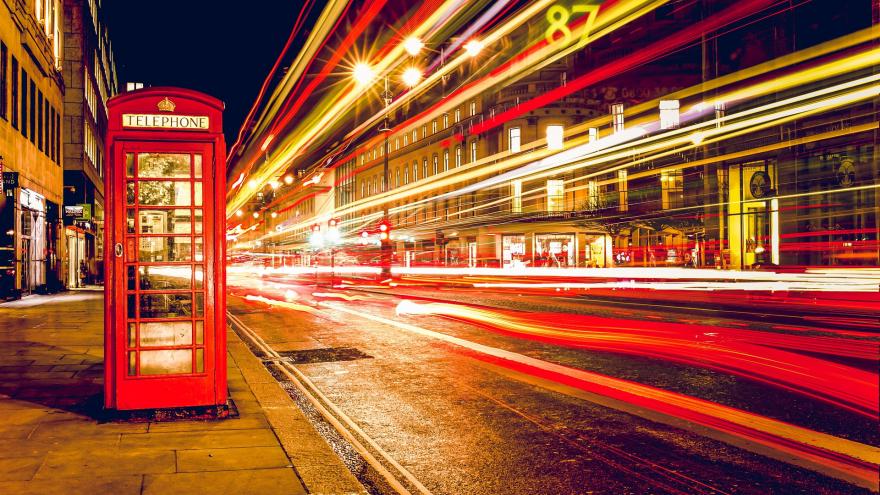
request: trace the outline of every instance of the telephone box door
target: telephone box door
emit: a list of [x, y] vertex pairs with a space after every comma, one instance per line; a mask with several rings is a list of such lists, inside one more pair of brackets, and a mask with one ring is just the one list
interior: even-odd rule
[[117, 166], [112, 192], [114, 253], [109, 262], [114, 264], [114, 296], [117, 306], [114, 310], [116, 409], [131, 409], [214, 404], [217, 386], [215, 368], [218, 333], [226, 330], [215, 325], [215, 262], [218, 255], [211, 240], [225, 233], [218, 232], [211, 213], [215, 197], [212, 171], [216, 168], [212, 143], [117, 141], [113, 150], [115, 160], [125, 168]]

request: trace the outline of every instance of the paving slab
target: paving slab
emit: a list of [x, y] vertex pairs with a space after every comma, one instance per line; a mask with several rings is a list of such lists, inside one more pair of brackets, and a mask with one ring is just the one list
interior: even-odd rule
[[177, 472], [183, 472], [243, 470], [285, 467], [292, 467], [291, 463], [283, 449], [279, 445], [264, 447], [230, 448], [183, 450], [177, 451]]
[[145, 476], [142, 495], [166, 495], [172, 493], [176, 495], [218, 495], [217, 487], [222, 487], [222, 495], [277, 495], [281, 493], [279, 487], [296, 487], [284, 492], [287, 495], [302, 495], [306, 493], [292, 468], [275, 468], [273, 469], [203, 472], [191, 473], [180, 473], [165, 475], [149, 475]]

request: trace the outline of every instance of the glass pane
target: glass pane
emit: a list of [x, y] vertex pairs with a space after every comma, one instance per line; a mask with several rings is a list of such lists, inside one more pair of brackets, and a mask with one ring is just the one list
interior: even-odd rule
[[199, 289], [203, 288], [204, 284], [204, 266], [195, 266], [195, 288]]
[[204, 315], [204, 293], [196, 293], [195, 298], [195, 316], [199, 317]]
[[132, 376], [136, 375], [136, 352], [128, 352], [128, 376]]
[[190, 182], [156, 181], [140, 181], [138, 198], [140, 204], [145, 205], [168, 206], [190, 206]]
[[192, 353], [190, 349], [181, 349], [179, 350], [163, 350], [141, 351], [140, 356], [141, 365], [140, 370], [140, 375], [155, 375], [185, 373], [192, 373]]
[[136, 319], [136, 295], [127, 295], [127, 315], [129, 319]]
[[131, 209], [127, 209], [127, 233], [134, 234], [136, 230], [135, 223], [135, 210]]
[[191, 178], [190, 159], [190, 155], [186, 154], [152, 153], [138, 153], [138, 177], [145, 177]]
[[202, 209], [194, 209], [194, 233], [201, 234], [202, 232], [203, 214]]
[[134, 158], [133, 153], [126, 153], [125, 157], [126, 167], [126, 177], [134, 177]]
[[140, 297], [140, 318], [164, 318], [189, 317], [192, 312], [192, 295], [188, 293], [184, 294], [142, 294]]
[[177, 322], [157, 322], [141, 323], [140, 328], [140, 346], [175, 346], [192, 345], [193, 337], [193, 324], [189, 321], [179, 321]]
[[140, 278], [140, 290], [161, 290], [190, 289], [192, 284], [192, 266], [139, 266]]
[[139, 237], [139, 251], [138, 260], [144, 262], [188, 261], [192, 258], [192, 238], [188, 237]]
[[203, 238], [199, 237], [194, 238], [195, 246], [194, 260], [199, 262], [204, 261], [203, 250]]
[[196, 373], [200, 373], [204, 372], [204, 349], [199, 347], [196, 351]]
[[136, 286], [135, 271], [135, 266], [127, 266], [127, 290], [134, 291]]
[[199, 154], [194, 154], [194, 178], [202, 178], [202, 156]]
[[198, 345], [204, 345], [204, 321], [195, 321], [195, 343]]
[[203, 206], [202, 197], [202, 182], [194, 182], [194, 206]]
[[127, 182], [126, 187], [126, 204], [131, 205], [135, 204], [135, 182]]
[[192, 213], [190, 209], [154, 210], [150, 210], [140, 209], [140, 233], [145, 234], [187, 234], [191, 233], [192, 223]]
[[135, 347], [137, 338], [136, 337], [136, 323], [129, 323], [128, 328], [128, 347]]

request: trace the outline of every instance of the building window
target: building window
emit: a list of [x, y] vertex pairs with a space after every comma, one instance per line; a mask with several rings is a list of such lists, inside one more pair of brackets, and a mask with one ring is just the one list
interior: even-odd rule
[[7, 64], [8, 60], [8, 49], [6, 44], [0, 41], [0, 115], [4, 120], [8, 118], [8, 68]]
[[49, 152], [49, 140], [50, 136], [49, 115], [49, 104], [48, 97], [44, 97], [43, 104], [43, 150], [48, 156]]
[[413, 129], [412, 134], [412, 141], [413, 143], [417, 142], [418, 138], [417, 130], [415, 129]]
[[361, 183], [361, 198], [365, 198], [366, 196], [366, 183], [367, 182], [363, 181]]
[[662, 195], [661, 200], [663, 209], [671, 209], [683, 207], [683, 175], [682, 170], [661, 171], [661, 183]]
[[404, 147], [408, 146], [408, 134], [405, 133], [403, 139], [403, 143]]
[[437, 132], [437, 121], [436, 119], [432, 121], [432, 134], [436, 134]]
[[470, 116], [475, 116], [476, 114], [476, 102], [474, 101], [473, 100], [470, 104]]
[[425, 139], [427, 136], [427, 124], [423, 124], [422, 127], [422, 139]]
[[438, 157], [435, 153], [432, 158], [433, 164], [432, 171], [432, 175], [437, 175], [438, 173]]
[[594, 142], [598, 140], [598, 128], [592, 127], [588, 129], [588, 138], [589, 142]]
[[17, 59], [13, 56], [11, 59], [11, 96], [10, 100], [12, 108], [11, 115], [11, 121], [12, 125], [15, 129], [19, 129], [19, 75], [18, 77], [19, 68]]
[[363, 152], [360, 156], [360, 163], [362, 166], [365, 162], [365, 155]]
[[477, 156], [478, 146], [477, 141], [472, 141], [471, 146], [471, 158], [470, 160], [472, 163], [477, 161]]
[[444, 171], [448, 171], [449, 169], [449, 150], [445, 148], [444, 153], [443, 162], [443, 167]]
[[44, 102], [42, 92], [38, 90], [37, 95], [36, 105], [34, 109], [37, 119], [37, 137], [36, 143], [39, 150], [44, 151], [44, 123], [43, 112]]
[[618, 188], [619, 202], [618, 209], [620, 212], [624, 212], [628, 211], [628, 175], [627, 170], [618, 170]]
[[456, 150], [455, 163], [455, 167], [460, 167], [462, 164], [462, 151], [461, 146], [456, 146], [455, 152]]
[[404, 167], [403, 177], [404, 185], [408, 184], [409, 182], [409, 169], [408, 167]]
[[546, 185], [547, 195], [547, 212], [556, 212], [563, 211], [564, 205], [564, 184], [562, 180], [548, 180]]
[[423, 179], [428, 177], [428, 163], [427, 158], [423, 158], [422, 169], [422, 177]]
[[514, 153], [520, 152], [521, 148], [521, 131], [520, 127], [512, 127], [508, 130], [509, 140], [509, 152]]
[[457, 108], [456, 107], [455, 112], [454, 122], [457, 123], [460, 121], [461, 113], [459, 108]]
[[622, 132], [624, 129], [624, 108], [623, 104], [611, 104], [612, 124], [612, 128], [614, 133]]
[[20, 129], [23, 136], [28, 137], [28, 108], [27, 104], [28, 100], [27, 96], [28, 94], [28, 78], [24, 68], [21, 71], [20, 107], [21, 115], [21, 125]]
[[674, 129], [679, 127], [679, 100], [660, 100], [659, 104], [660, 114], [660, 128], [664, 130], [667, 129]]
[[413, 182], [417, 181], [418, 179], [418, 161], [414, 161], [413, 163], [412, 170], [412, 178]]
[[37, 102], [37, 92], [35, 82], [31, 79], [29, 83], [30, 96], [29, 99], [30, 106], [29, 110], [30, 120], [29, 138], [32, 143], [36, 143], [37, 117], [39, 110], [36, 104]]
[[399, 150], [400, 146], [400, 138], [398, 137], [399, 138], [395, 138], [395, 151]]
[[564, 127], [561, 125], [548, 125], [546, 128], [546, 137], [548, 149], [557, 150], [563, 149], [564, 145]]
[[401, 177], [400, 170], [398, 167], [395, 171], [395, 177], [394, 186], [395, 188], [400, 186], [400, 179]]
[[448, 128], [448, 113], [444, 113], [443, 118], [443, 128], [446, 129]]
[[516, 213], [522, 213], [522, 180], [515, 180], [511, 182], [511, 196], [512, 200], [511, 207], [511, 212]]

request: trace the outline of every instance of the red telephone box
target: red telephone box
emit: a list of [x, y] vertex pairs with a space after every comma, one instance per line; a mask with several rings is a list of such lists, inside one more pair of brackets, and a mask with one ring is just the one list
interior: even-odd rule
[[108, 131], [106, 140], [105, 211], [105, 407], [122, 410], [225, 405], [227, 400], [226, 365], [225, 268], [225, 144], [222, 132], [222, 102], [205, 94], [180, 88], [156, 87], [121, 94], [108, 100]]

